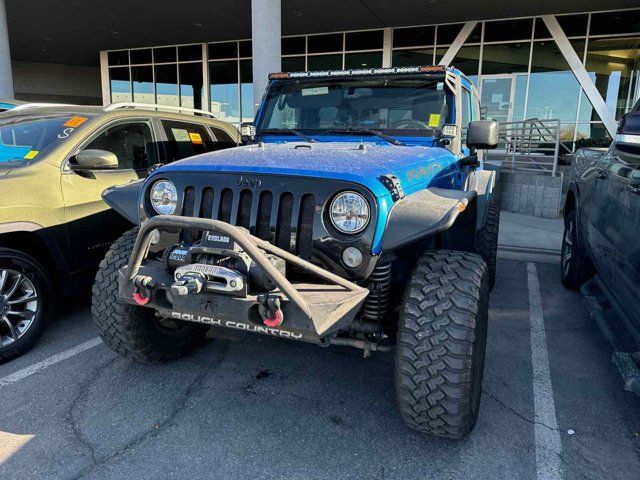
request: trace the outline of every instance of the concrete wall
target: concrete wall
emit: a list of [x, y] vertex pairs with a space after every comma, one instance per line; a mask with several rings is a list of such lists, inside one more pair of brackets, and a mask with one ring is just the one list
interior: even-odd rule
[[74, 103], [79, 104], [102, 104], [100, 71], [99, 67], [91, 67], [43, 63], [21, 62], [12, 62], [15, 98], [20, 100], [40, 102]]
[[552, 177], [547, 174], [541, 174], [525, 171], [504, 171], [500, 171], [496, 189], [496, 193], [501, 209], [517, 213], [546, 218], [559, 218], [562, 206], [562, 198], [563, 176]]

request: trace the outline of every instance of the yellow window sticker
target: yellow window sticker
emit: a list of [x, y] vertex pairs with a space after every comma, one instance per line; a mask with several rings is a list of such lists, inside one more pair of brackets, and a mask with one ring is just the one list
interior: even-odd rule
[[438, 126], [439, 128], [441, 115], [439, 114], [430, 114], [429, 119], [428, 126], [432, 128], [437, 128]]
[[193, 132], [189, 132], [189, 136], [193, 144], [203, 144], [203, 141], [200, 134], [198, 133]]
[[24, 159], [32, 159], [36, 157], [38, 155], [39, 151], [35, 150], [31, 150], [25, 154]]
[[78, 116], [73, 116], [62, 126], [68, 127], [75, 128], [79, 126], [87, 120], [89, 118]]

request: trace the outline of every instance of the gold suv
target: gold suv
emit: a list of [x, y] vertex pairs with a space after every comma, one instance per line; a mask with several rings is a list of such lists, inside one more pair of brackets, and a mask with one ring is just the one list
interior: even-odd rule
[[51, 106], [28, 104], [0, 114], [0, 362], [21, 353], [34, 343], [46, 324], [55, 298], [70, 296], [89, 286], [98, 264], [113, 241], [132, 226], [103, 202], [101, 195], [105, 189], [143, 179], [157, 166], [209, 151], [237, 146], [240, 141], [238, 130], [231, 124], [217, 120], [205, 112], [177, 113], [162, 106], [126, 104], [115, 104], [107, 107]]

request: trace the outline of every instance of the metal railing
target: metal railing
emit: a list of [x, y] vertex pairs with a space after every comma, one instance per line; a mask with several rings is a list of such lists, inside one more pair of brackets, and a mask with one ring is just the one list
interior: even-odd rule
[[500, 123], [499, 136], [499, 143], [497, 149], [487, 152], [486, 160], [501, 160], [504, 166], [509, 167], [513, 170], [536, 170], [548, 172], [553, 176], [557, 176], [559, 155], [572, 152], [571, 147], [561, 141], [561, 121], [557, 119], [543, 120], [536, 118], [520, 121]]

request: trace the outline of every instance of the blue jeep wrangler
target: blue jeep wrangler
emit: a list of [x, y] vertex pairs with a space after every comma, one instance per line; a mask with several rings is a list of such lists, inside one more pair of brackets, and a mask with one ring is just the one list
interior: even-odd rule
[[93, 316], [105, 343], [118, 353], [141, 362], [171, 360], [193, 349], [211, 327], [229, 328], [329, 346], [340, 345], [360, 348], [366, 353], [395, 349], [395, 382], [400, 413], [410, 427], [434, 435], [460, 439], [472, 430], [478, 414], [485, 352], [489, 292], [495, 280], [499, 210], [492, 200], [495, 172], [485, 168], [478, 150], [497, 146], [498, 123], [479, 120], [478, 94], [467, 78], [453, 67], [417, 67], [272, 74], [253, 126], [245, 126], [246, 146], [204, 154], [160, 168], [147, 179], [136, 202], [127, 201], [120, 188], [105, 193], [105, 201], [140, 225], [117, 241], [102, 261], [93, 292]]

